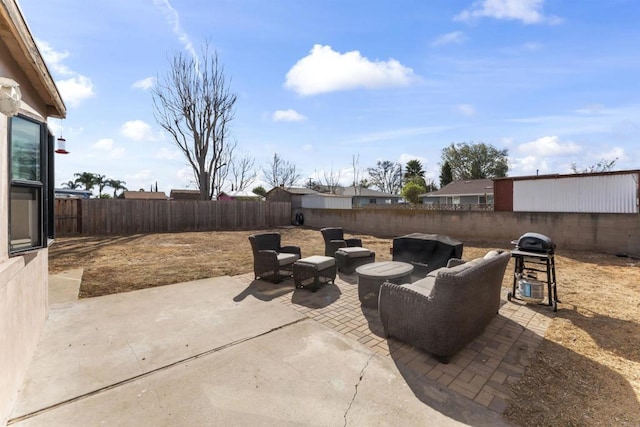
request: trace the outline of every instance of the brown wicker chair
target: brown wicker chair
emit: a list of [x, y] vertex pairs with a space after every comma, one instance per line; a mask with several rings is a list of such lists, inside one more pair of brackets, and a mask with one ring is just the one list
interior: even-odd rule
[[280, 282], [283, 277], [291, 276], [294, 262], [301, 258], [301, 249], [297, 246], [281, 246], [281, 233], [273, 232], [271, 233], [263, 233], [251, 235], [249, 237], [253, 252], [254, 262], [254, 271], [255, 279], [261, 278], [276, 283]]
[[424, 350], [433, 355], [443, 363], [448, 363], [451, 357], [461, 350], [481, 333], [496, 315], [499, 309], [502, 280], [511, 255], [509, 251], [499, 253], [491, 250], [485, 257], [468, 262], [452, 258], [447, 266], [431, 272], [427, 277], [410, 284], [399, 285], [388, 282], [381, 284], [379, 295], [379, 313], [386, 338], [390, 336]]
[[350, 247], [362, 247], [362, 239], [354, 238], [345, 239], [342, 228], [336, 227], [328, 227], [320, 230], [323, 236], [325, 244], [325, 256], [329, 256], [333, 257], [335, 253], [339, 248]]

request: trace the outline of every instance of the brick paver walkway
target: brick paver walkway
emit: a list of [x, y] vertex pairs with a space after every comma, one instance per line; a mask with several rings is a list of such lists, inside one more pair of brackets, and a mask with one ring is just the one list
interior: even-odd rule
[[377, 310], [360, 306], [355, 276], [342, 276], [333, 284], [324, 285], [316, 292], [295, 289], [291, 279], [275, 284], [253, 279], [253, 273], [235, 277], [247, 283], [247, 293], [261, 300], [276, 300], [321, 323], [361, 343], [382, 355], [391, 357], [395, 363], [403, 365], [416, 374], [434, 381], [500, 414], [505, 410], [511, 396], [510, 385], [518, 381], [543, 338], [548, 326], [555, 315], [550, 307], [506, 302], [506, 288], [503, 294], [503, 303], [498, 314], [481, 335], [453, 358], [449, 364], [442, 364], [427, 353], [392, 338], [385, 339]]

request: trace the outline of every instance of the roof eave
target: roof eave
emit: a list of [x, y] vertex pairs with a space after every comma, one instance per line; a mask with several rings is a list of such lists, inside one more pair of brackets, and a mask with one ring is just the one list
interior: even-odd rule
[[46, 113], [48, 117], [66, 118], [66, 107], [59, 92], [30, 32], [22, 13], [15, 0], [0, 0], [0, 14], [2, 18], [0, 25], [0, 34], [12, 56], [24, 72], [46, 105]]

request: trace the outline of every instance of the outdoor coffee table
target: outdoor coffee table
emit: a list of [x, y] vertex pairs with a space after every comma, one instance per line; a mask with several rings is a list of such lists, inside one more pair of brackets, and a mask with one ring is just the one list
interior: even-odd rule
[[385, 261], [383, 262], [377, 262], [364, 265], [357, 268], [356, 271], [358, 278], [358, 292], [360, 301], [363, 306], [373, 308], [378, 308], [378, 298], [380, 286], [386, 281], [396, 284], [402, 284], [411, 283], [412, 279], [411, 275], [414, 269], [413, 265], [404, 262], [392, 261]]

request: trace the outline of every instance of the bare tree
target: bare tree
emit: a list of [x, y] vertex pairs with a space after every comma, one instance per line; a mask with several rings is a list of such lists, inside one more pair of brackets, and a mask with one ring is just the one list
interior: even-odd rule
[[334, 172], [333, 165], [330, 171], [324, 170], [322, 179], [319, 179], [320, 183], [326, 188], [327, 192], [331, 194], [335, 194], [336, 190], [339, 186], [340, 182], [341, 172], [340, 170]]
[[395, 194], [399, 193], [399, 192], [402, 187], [402, 166], [398, 163], [394, 163], [390, 161], [378, 161], [376, 167], [367, 169], [371, 184], [377, 187], [380, 191]]
[[360, 172], [359, 167], [359, 154], [355, 155], [352, 155], [353, 182], [354, 192], [357, 197], [360, 193], [361, 186], [360, 185], [360, 180], [359, 176]]
[[278, 186], [289, 187], [294, 186], [299, 181], [301, 176], [297, 171], [295, 165], [286, 161], [279, 157], [277, 153], [274, 153], [273, 159], [267, 168], [263, 169], [263, 173], [266, 181], [274, 187], [280, 187]]
[[587, 167], [580, 167], [577, 163], [573, 162], [571, 165], [571, 169], [573, 173], [577, 174], [582, 173], [589, 173], [606, 172], [610, 171], [614, 168], [618, 159], [617, 157], [612, 160], [604, 159], [604, 158], [595, 164], [591, 165]]
[[164, 80], [158, 82], [152, 91], [156, 119], [160, 126], [170, 134], [192, 168], [200, 194], [201, 200], [210, 200], [220, 187], [221, 177], [232, 155], [234, 145], [227, 142], [230, 130], [230, 123], [234, 117], [234, 106], [237, 96], [230, 92], [223, 68], [219, 61], [217, 52], [210, 54], [207, 42], [202, 49], [202, 58], [198, 59], [187, 54], [179, 52], [175, 54], [171, 62], [171, 67]]
[[242, 191], [254, 183], [257, 177], [257, 173], [254, 167], [255, 161], [249, 154], [242, 154], [233, 158], [230, 165], [230, 171], [232, 179], [232, 190], [238, 191]]

